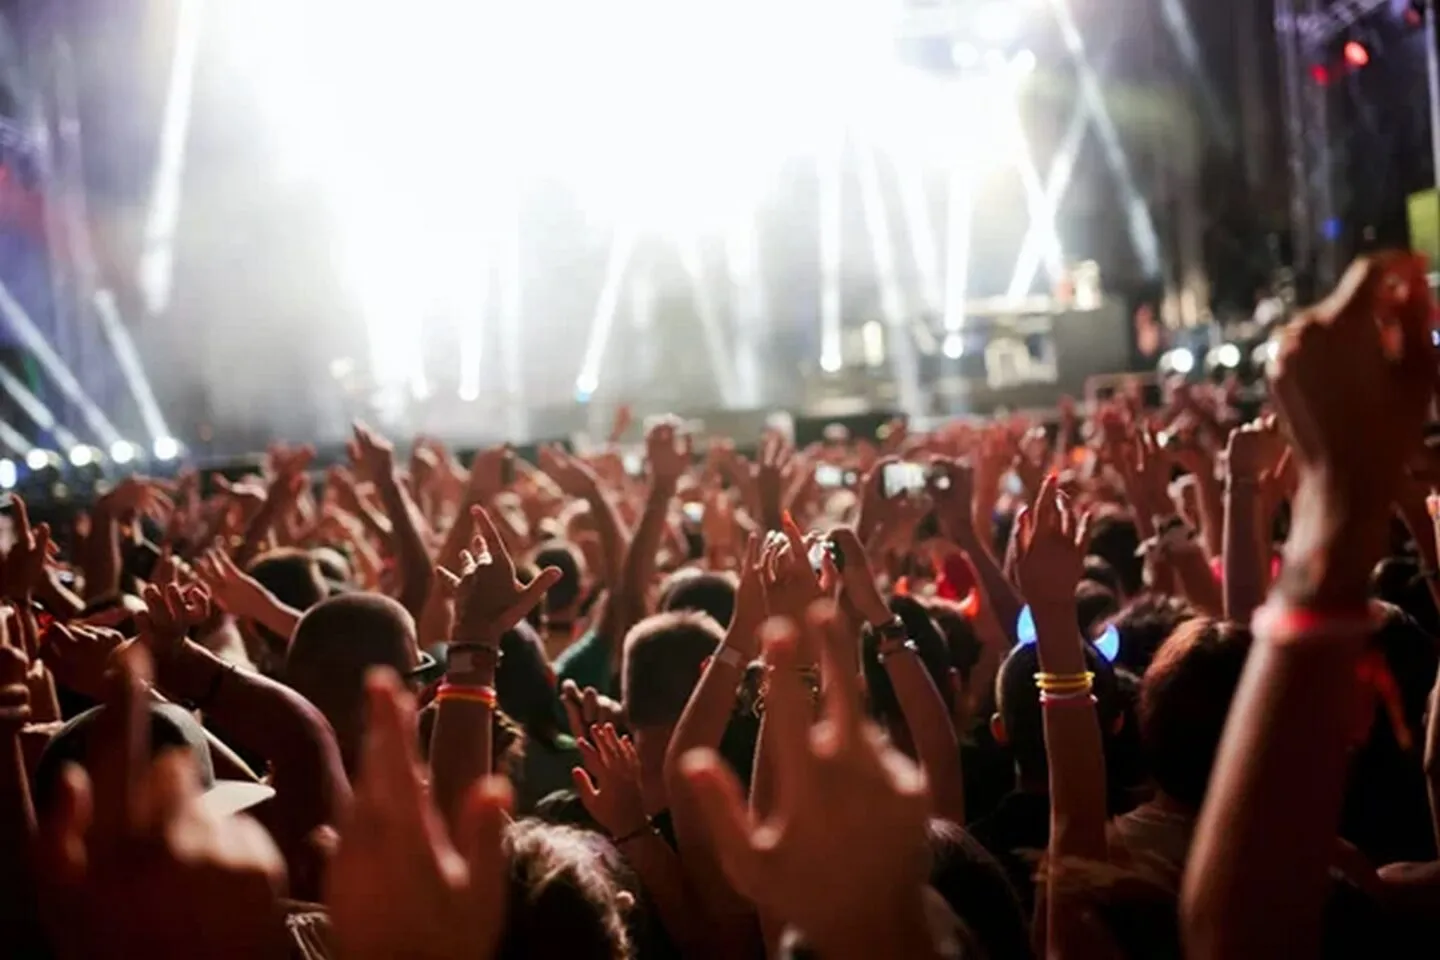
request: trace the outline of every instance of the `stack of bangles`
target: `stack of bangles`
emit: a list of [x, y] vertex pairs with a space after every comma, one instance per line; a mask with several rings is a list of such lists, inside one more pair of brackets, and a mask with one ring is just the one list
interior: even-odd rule
[[1092, 692], [1094, 676], [1093, 672], [1087, 671], [1082, 673], [1066, 674], [1041, 672], [1034, 674], [1036, 685], [1040, 692], [1040, 703], [1042, 707], [1057, 705], [1092, 705], [1096, 703], [1096, 699]]
[[494, 686], [466, 685], [447, 682], [441, 684], [434, 699], [437, 704], [442, 704], [448, 701], [460, 701], [481, 704], [492, 710], [498, 709], [498, 698]]

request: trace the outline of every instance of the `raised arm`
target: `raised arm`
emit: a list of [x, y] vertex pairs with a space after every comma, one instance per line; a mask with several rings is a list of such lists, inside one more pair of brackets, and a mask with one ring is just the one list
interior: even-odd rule
[[432, 788], [436, 804], [451, 825], [461, 816], [461, 801], [474, 784], [492, 773], [492, 716], [498, 702], [494, 682], [502, 636], [536, 607], [561, 574], [557, 567], [546, 568], [527, 585], [517, 581], [515, 565], [484, 508], [471, 507], [474, 534], [469, 549], [462, 554], [461, 576], [440, 569], [454, 584], [456, 592], [456, 621], [451, 641], [446, 681], [436, 696], [438, 708], [431, 740]]
[[626, 554], [621, 581], [612, 591], [609, 613], [614, 619], [610, 624], [610, 637], [621, 638], [632, 625], [648, 614], [648, 593], [655, 569], [658, 549], [664, 535], [670, 503], [674, 496], [681, 477], [690, 465], [690, 437], [679, 434], [676, 421], [667, 418], [652, 426], [646, 436], [647, 459], [650, 469], [650, 485], [643, 512]]
[[1321, 945], [1321, 917], [1328, 886], [1327, 876], [1343, 799], [1349, 745], [1360, 712], [1373, 708], [1356, 671], [1372, 626], [1367, 605], [1368, 574], [1386, 549], [1389, 515], [1403, 462], [1417, 450], [1436, 375], [1424, 271], [1417, 258], [1396, 254], [1358, 260], [1329, 299], [1298, 317], [1283, 339], [1272, 392], [1289, 429], [1300, 479], [1282, 576], [1254, 624], [1255, 641], [1234, 699], [1193, 842], [1182, 889], [1181, 918], [1187, 957], [1237, 958], [1317, 955]]
[[1051, 957], [1095, 956], [1094, 944], [1082, 911], [1073, 901], [1074, 895], [1057, 882], [1067, 860], [1103, 862], [1108, 858], [1105, 835], [1106, 791], [1103, 745], [1091, 689], [1093, 675], [1087, 671], [1082, 639], [1078, 630], [1074, 595], [1083, 564], [1084, 524], [1059, 500], [1053, 476], [1042, 484], [1033, 509], [1020, 517], [1018, 575], [1034, 618], [1041, 671], [1035, 679], [1040, 689], [1046, 752], [1050, 780], [1051, 824], [1048, 860], [1046, 954]]
[[430, 555], [421, 532], [419, 511], [396, 471], [393, 446], [387, 440], [358, 422], [354, 428], [354, 440], [351, 445], [351, 455], [365, 476], [374, 483], [392, 530], [391, 542], [401, 574], [400, 604], [418, 620], [422, 613], [433, 575]]
[[666, 751], [664, 775], [677, 842], [685, 872], [710, 922], [728, 929], [753, 921], [753, 907], [738, 896], [724, 877], [682, 768], [681, 760], [691, 749], [718, 749], [736, 702], [736, 695], [748, 664], [759, 655], [759, 628], [764, 619], [766, 607], [758, 538], [751, 536], [743, 563], [735, 610], [724, 641], [706, 666], [675, 728]]
[[1268, 582], [1268, 556], [1263, 555], [1258, 535], [1262, 511], [1260, 493], [1261, 475], [1278, 456], [1271, 455], [1278, 438], [1254, 424], [1231, 431], [1227, 449], [1224, 536], [1224, 569], [1223, 588], [1225, 617], [1234, 622], [1246, 622], [1263, 600]]
[[604, 568], [596, 572], [605, 585], [615, 585], [622, 577], [623, 565], [629, 538], [621, 523], [614, 505], [605, 492], [601, 480], [594, 470], [578, 458], [571, 456], [558, 446], [540, 449], [539, 459], [541, 468], [564, 493], [587, 503], [599, 537]]
[[[1003, 571], [972, 519], [980, 512], [975, 505], [974, 473], [969, 465], [960, 460], [938, 459], [932, 462], [930, 491], [942, 532], [970, 558], [982, 593], [983, 607], [993, 612], [994, 617], [1012, 644], [1016, 638], [1014, 632], [1023, 604], [1019, 595]], [[996, 665], [1003, 656], [1003, 652], [997, 651]]]
[[5, 853], [0, 859], [0, 888], [7, 892], [0, 899], [0, 929], [5, 930], [6, 946], [20, 955], [38, 946], [37, 884], [31, 852], [36, 830], [36, 822], [20, 739], [21, 729], [30, 718], [29, 697], [26, 681], [28, 662], [24, 652], [10, 644], [7, 630], [8, 608], [0, 607], [0, 849]]
[[263, 551], [277, 522], [294, 506], [307, 482], [306, 470], [314, 454], [313, 449], [306, 447], [289, 453], [274, 464], [276, 472], [268, 487], [265, 501], [246, 527], [240, 546], [232, 553], [236, 563], [243, 568], [258, 554]]
[[230, 664], [185, 638], [187, 633], [210, 615], [209, 597], [196, 587], [184, 591], [174, 585], [164, 588], [146, 587], [147, 612], [137, 615], [141, 641], [152, 653], [158, 686], [173, 699], [196, 705], [231, 745], [267, 760], [276, 797], [258, 816], [271, 832], [290, 866], [291, 888], [297, 897], [318, 897], [323, 863], [311, 837], [317, 827], [336, 825], [351, 796], [334, 733], [319, 710], [289, 687]]

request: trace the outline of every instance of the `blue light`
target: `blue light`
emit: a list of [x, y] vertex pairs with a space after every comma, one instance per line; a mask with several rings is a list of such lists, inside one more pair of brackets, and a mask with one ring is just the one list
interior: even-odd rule
[[1114, 662], [1119, 653], [1120, 645], [1120, 638], [1117, 627], [1113, 623], [1109, 623], [1099, 638], [1095, 640], [1095, 645], [1099, 653], [1109, 662]]
[[589, 404], [592, 395], [591, 392], [582, 390], [577, 388], [575, 395], [575, 401], [580, 404]]
[[[1111, 622], [1094, 642], [1097, 651], [1109, 662], [1113, 662], [1118, 655], [1120, 647], [1120, 638], [1117, 627]], [[1017, 646], [1036, 643], [1037, 633], [1030, 606], [1026, 605], [1022, 609], [1016, 624]]]
[[1323, 222], [1321, 231], [1324, 238], [1329, 241], [1335, 241], [1339, 239], [1342, 232], [1343, 226], [1342, 221], [1336, 217], [1332, 217], [1327, 219]]
[[1016, 630], [1019, 645], [1024, 645], [1036, 642], [1037, 634], [1030, 606], [1026, 605], [1022, 610], [1017, 621]]

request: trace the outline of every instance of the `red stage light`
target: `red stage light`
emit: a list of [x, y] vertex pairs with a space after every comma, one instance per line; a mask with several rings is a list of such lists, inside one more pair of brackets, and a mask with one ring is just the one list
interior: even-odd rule
[[1370, 61], [1370, 53], [1364, 45], [1357, 41], [1348, 41], [1343, 47], [1343, 55], [1346, 62], [1351, 66], [1357, 68], [1365, 67]]
[[1313, 64], [1310, 68], [1310, 76], [1315, 83], [1320, 86], [1327, 86], [1330, 81], [1330, 76], [1328, 68], [1322, 64]]

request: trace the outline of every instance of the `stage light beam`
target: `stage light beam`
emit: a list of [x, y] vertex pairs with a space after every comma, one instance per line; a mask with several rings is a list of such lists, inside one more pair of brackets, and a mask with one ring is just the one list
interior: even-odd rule
[[843, 232], [842, 222], [844, 161], [847, 151], [847, 138], [841, 132], [830, 151], [820, 156], [818, 173], [819, 199], [819, 238], [821, 281], [821, 345], [820, 364], [823, 371], [830, 373], [838, 372], [843, 364], [841, 328], [842, 306], [841, 279]]
[[907, 316], [907, 305], [897, 274], [894, 248], [891, 239], [884, 199], [880, 186], [875, 149], [868, 145], [858, 151], [858, 168], [862, 214], [870, 241], [873, 261], [880, 294], [881, 311], [887, 330], [889, 353], [901, 411], [910, 416], [918, 416], [922, 409], [915, 347], [905, 323]]
[[151, 188], [151, 198], [144, 230], [138, 284], [148, 313], [153, 316], [166, 309], [171, 291], [175, 234], [179, 218], [195, 73], [201, 34], [203, 0], [179, 0], [169, 82], [162, 123], [158, 155]]
[[588, 401], [598, 388], [601, 368], [616, 314], [626, 275], [636, 242], [636, 235], [633, 228], [622, 226], [616, 228], [609, 250], [605, 276], [591, 324], [580, 371], [575, 382], [576, 399], [582, 402]]

